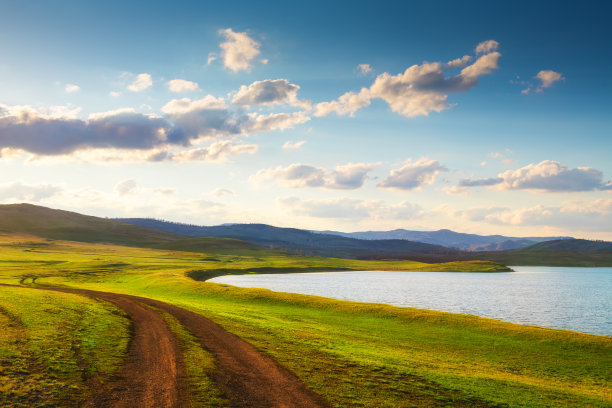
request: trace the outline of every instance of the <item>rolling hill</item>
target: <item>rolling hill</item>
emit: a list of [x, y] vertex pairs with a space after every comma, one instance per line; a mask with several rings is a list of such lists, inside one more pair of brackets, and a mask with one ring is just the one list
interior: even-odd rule
[[[192, 252], [206, 252], [244, 254], [264, 253], [274, 250], [305, 255], [354, 259], [407, 259], [424, 262], [444, 262], [468, 260], [488, 260], [508, 265], [591, 266], [612, 266], [612, 242], [565, 239], [542, 242], [518, 249], [491, 251], [463, 251], [442, 246], [400, 239], [380, 240], [363, 240], [291, 228], [280, 228], [262, 224], [236, 224], [205, 227], [167, 222], [150, 219], [107, 219], [27, 204], [0, 205], [0, 233], [30, 234], [45, 238], [96, 243], [107, 243], [138, 247], [177, 250]], [[504, 250], [504, 242], [493, 244]]]
[[[500, 235], [484, 236], [457, 233], [449, 230], [436, 231], [444, 236], [458, 238], [481, 239], [481, 251], [463, 251], [442, 246], [410, 241], [403, 239], [373, 239], [363, 240], [319, 232], [288, 228], [280, 228], [262, 224], [230, 224], [210, 227], [170, 222], [146, 218], [119, 219], [119, 220], [141, 226], [176, 233], [193, 236], [212, 236], [238, 239], [269, 248], [307, 255], [361, 259], [379, 259], [383, 258], [410, 259], [425, 262], [447, 262], [461, 260], [489, 260], [509, 265], [574, 266], [612, 266], [612, 243], [569, 238], [537, 243], [537, 239], [549, 239], [545, 237], [524, 238], [520, 243], [520, 247], [516, 248], [516, 241]], [[485, 245], [486, 239], [494, 240]]]
[[461, 251], [447, 247], [398, 239], [388, 240], [363, 240], [335, 235], [316, 233], [311, 231], [292, 228], [281, 228], [263, 224], [237, 224], [214, 226], [199, 226], [169, 222], [144, 218], [117, 219], [116, 220], [144, 227], [158, 229], [163, 231], [193, 236], [202, 236], [232, 238], [248, 242], [268, 248], [306, 255], [355, 259], [378, 259], [383, 258], [406, 259], [427, 262], [435, 262], [439, 260], [453, 260], [461, 255]]
[[395, 239], [401, 239], [426, 243], [464, 250], [473, 251], [494, 251], [515, 249], [529, 246], [541, 242], [562, 239], [568, 239], [572, 237], [511, 237], [499, 235], [482, 235], [461, 233], [446, 229], [442, 229], [435, 231], [414, 231], [402, 229], [397, 229], [389, 231], [371, 231], [347, 233], [334, 231], [320, 231], [320, 233], [338, 235], [353, 238], [368, 240]]
[[212, 238], [191, 238], [184, 235], [143, 227], [110, 219], [84, 215], [78, 213], [27, 204], [0, 205], [0, 233], [14, 233], [34, 235], [39, 237], [52, 239], [94, 243], [104, 243], [138, 247], [178, 250], [191, 252], [212, 251], [219, 253], [240, 252], [260, 252], [264, 249], [255, 245], [234, 239]]

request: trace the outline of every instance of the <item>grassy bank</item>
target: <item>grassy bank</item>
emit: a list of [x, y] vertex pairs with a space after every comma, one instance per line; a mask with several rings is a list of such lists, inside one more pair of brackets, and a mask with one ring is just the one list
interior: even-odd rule
[[122, 312], [108, 304], [80, 296], [23, 288], [0, 287], [0, 385], [0, 406], [22, 407], [41, 406], [75, 406], [86, 402], [91, 396], [91, 387], [102, 387], [105, 381], [119, 369], [126, 353], [129, 336], [129, 322]]
[[[9, 283], [39, 283], [80, 287], [146, 296], [188, 308], [211, 318], [273, 356], [293, 371], [315, 391], [321, 394], [335, 406], [395, 407], [494, 406], [526, 407], [583, 406], [603, 407], [612, 404], [611, 392], [612, 340], [606, 337], [517, 325], [477, 317], [390, 306], [337, 301], [318, 297], [277, 293], [260, 289], [246, 289], [195, 281], [185, 275], [188, 271], [230, 269], [253, 272], [254, 268], [311, 267], [406, 270], [433, 266], [409, 261], [353, 261], [283, 256], [273, 257], [184, 253], [65, 242], [37, 241], [30, 237], [5, 239], [0, 248], [6, 256], [0, 264], [0, 280]], [[189, 343], [188, 335], [183, 341]]]

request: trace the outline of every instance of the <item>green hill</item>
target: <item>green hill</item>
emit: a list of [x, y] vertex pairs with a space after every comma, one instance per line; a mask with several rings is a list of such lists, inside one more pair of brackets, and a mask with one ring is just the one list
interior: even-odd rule
[[11, 204], [9, 205], [0, 205], [0, 233], [11, 233], [28, 234], [51, 239], [95, 243], [104, 243], [137, 247], [165, 249], [192, 252], [241, 253], [268, 252], [262, 248], [252, 244], [235, 239], [215, 238], [192, 238], [182, 235], [138, 226], [110, 219], [84, 215], [73, 212], [48, 208], [29, 204]]
[[29, 234], [52, 239], [84, 242], [107, 243], [134, 246], [141, 246], [145, 247], [154, 246], [184, 238], [184, 236], [176, 234], [140, 227], [108, 219], [84, 215], [73, 212], [59, 210], [28, 204], [11, 204], [7, 205], [0, 205], [0, 232]]
[[508, 251], [490, 252], [480, 252], [472, 253], [462, 259], [484, 259], [502, 263], [506, 265], [558, 266], [572, 266], [597, 267], [612, 266], [612, 243], [603, 241], [593, 241], [581, 239], [562, 239], [534, 244], [528, 247]]

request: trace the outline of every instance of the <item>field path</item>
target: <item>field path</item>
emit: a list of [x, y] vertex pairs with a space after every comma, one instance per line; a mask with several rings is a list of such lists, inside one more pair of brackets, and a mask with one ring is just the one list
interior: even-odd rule
[[80, 289], [38, 287], [44, 289], [79, 294], [108, 301], [123, 309], [133, 321], [134, 334], [130, 345], [128, 362], [112, 390], [102, 398], [96, 398], [95, 407], [183, 407], [184, 389], [181, 379], [183, 374], [181, 354], [174, 336], [161, 316], [152, 309], [143, 305], [149, 305], [172, 315], [199, 340], [203, 347], [213, 354], [216, 360], [216, 368], [213, 379], [233, 408], [326, 408], [330, 405], [321, 397], [311, 391], [291, 372], [241, 338], [227, 331], [212, 321], [194, 312], [156, 300], [128, 295]]
[[126, 364], [118, 377], [111, 381], [111, 389], [94, 390], [94, 406], [102, 408], [111, 407], [181, 407], [181, 400], [182, 388], [180, 379], [182, 375], [181, 355], [174, 335], [163, 318], [158, 313], [134, 299], [114, 294], [97, 292], [91, 293], [86, 293], [82, 291], [60, 290], [66, 292], [83, 294], [110, 302], [123, 309], [132, 321], [133, 332], [129, 348], [129, 355]]

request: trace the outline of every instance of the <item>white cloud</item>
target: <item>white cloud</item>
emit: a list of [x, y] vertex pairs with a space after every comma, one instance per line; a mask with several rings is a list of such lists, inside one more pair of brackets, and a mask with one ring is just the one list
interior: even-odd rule
[[370, 163], [349, 163], [345, 165], [339, 165], [332, 171], [308, 165], [295, 163], [287, 167], [280, 166], [270, 169], [264, 169], [260, 170], [249, 179], [253, 182], [260, 182], [271, 179], [286, 187], [294, 188], [311, 187], [321, 187], [329, 189], [356, 189], [361, 188], [369, 173], [376, 164]]
[[[57, 156], [77, 154], [82, 158], [96, 156], [103, 161], [128, 161], [139, 160], [159, 161], [167, 159], [169, 149], [196, 145], [209, 138], [220, 138], [238, 136], [247, 136], [255, 132], [290, 129], [311, 119], [306, 112], [260, 114], [256, 113], [247, 114], [226, 104], [225, 99], [207, 95], [199, 99], [184, 98], [171, 100], [161, 108], [163, 115], [138, 113], [133, 108], [90, 114], [86, 120], [79, 117], [82, 108], [71, 106], [53, 106], [46, 109], [34, 108], [30, 106], [16, 106], [0, 105], [0, 150], [5, 157], [27, 151], [36, 156]], [[139, 109], [150, 108], [147, 104]]]
[[167, 82], [168, 89], [172, 92], [178, 93], [183, 92], [187, 92], [199, 90], [198, 83], [181, 79], [174, 79]]
[[117, 91], [111, 91], [109, 92], [109, 96], [110, 96], [115, 98], [120, 96], [121, 94], [121, 92]]
[[253, 114], [249, 116], [250, 122], [245, 130], [248, 133], [252, 132], [276, 130], [284, 130], [292, 128], [299, 124], [305, 123], [311, 119], [305, 112], [294, 112], [292, 113], [279, 113], [264, 115]]
[[300, 88], [297, 84], [291, 84], [287, 79], [278, 79], [274, 80], [270, 80], [256, 81], [248, 86], [242, 85], [233, 98], [232, 103], [239, 105], [266, 105], [287, 104], [307, 108], [311, 105], [311, 101], [303, 101], [298, 99], [297, 93]]
[[67, 84], [65, 87], [65, 92], [68, 93], [74, 93], [79, 91], [80, 89], [80, 87], [78, 85], [74, 84]]
[[446, 63], [447, 67], [450, 68], [455, 68], [464, 67], [472, 58], [472, 57], [468, 55], [464, 55], [463, 57], [452, 60]]
[[212, 193], [212, 195], [216, 197], [231, 196], [235, 196], [236, 194], [235, 192], [229, 189], [223, 188], [216, 188]]
[[[260, 44], [254, 40], [245, 32], [235, 32], [230, 28], [219, 30], [219, 34], [223, 36], [226, 41], [220, 44], [221, 52], [221, 56], [225, 67], [235, 72], [243, 70], [248, 72], [252, 67], [253, 61], [260, 53]], [[210, 62], [210, 54], [209, 59]]]
[[59, 194], [63, 191], [62, 187], [56, 185], [46, 184], [27, 185], [19, 181], [10, 184], [0, 185], [0, 201], [5, 202], [25, 201], [36, 202], [52, 197]]
[[122, 149], [151, 149], [161, 145], [187, 143], [182, 132], [177, 132], [173, 124], [160, 116], [140, 114], [130, 109], [126, 109], [89, 115], [88, 120], [82, 120], [76, 117], [80, 109], [59, 109], [55, 111], [42, 112], [28, 106], [10, 106], [0, 105], [0, 148], [20, 149], [38, 155], [56, 155], [69, 154], [79, 150], [115, 148]]
[[376, 164], [370, 163], [347, 163], [349, 164], [337, 166], [330, 176], [326, 186], [327, 188], [342, 189], [356, 189], [361, 187], [364, 183], [369, 173]]
[[212, 52], [208, 54], [207, 61], [207, 65], [209, 65], [213, 62], [218, 58], [218, 55], [215, 53]]
[[177, 190], [174, 188], [155, 188], [151, 190], [153, 193], [164, 196], [170, 196], [176, 193]]
[[[562, 74], [551, 70], [542, 70], [533, 78], [540, 80], [540, 84], [535, 88], [535, 92], [540, 93], [546, 88], [550, 87], [555, 83], [566, 79]], [[521, 81], [517, 80], [512, 82], [522, 85], [527, 85], [527, 87], [520, 92], [523, 94], [528, 94], [534, 89], [534, 85], [526, 81]]]
[[475, 50], [476, 54], [490, 53], [490, 52], [498, 50], [499, 44], [497, 41], [493, 40], [487, 40], [489, 41], [485, 41], [478, 44]]
[[540, 80], [542, 84], [538, 87], [537, 91], [542, 91], [542, 89], [551, 87], [554, 83], [560, 81], [565, 80], [565, 77], [562, 76], [562, 74], [551, 70], [540, 70], [536, 76], [536, 78]]
[[186, 114], [204, 110], [224, 110], [228, 108], [223, 98], [217, 98], [212, 95], [206, 95], [205, 97], [195, 100], [191, 100], [190, 98], [174, 99], [168, 102], [161, 109], [163, 113], [170, 115]]
[[483, 186], [490, 186], [502, 190], [531, 190], [545, 192], [573, 192], [603, 190], [612, 190], [612, 181], [604, 182], [602, 171], [589, 167], [583, 167], [571, 168], [556, 161], [546, 160], [536, 164], [531, 164], [515, 170], [509, 170], [499, 174], [496, 178], [476, 179], [464, 179], [459, 182], [458, 187], [463, 188]]
[[129, 179], [117, 184], [115, 187], [115, 192], [116, 192], [121, 196], [129, 195], [134, 193], [135, 192], [137, 188], [137, 184], [135, 180], [131, 179]]
[[466, 221], [483, 222], [495, 225], [540, 226], [564, 228], [568, 231], [603, 231], [608, 232], [612, 231], [612, 199], [599, 199], [591, 202], [575, 201], [567, 201], [555, 206], [538, 205], [530, 207], [515, 209], [500, 207], [480, 207], [456, 212], [455, 215]]
[[283, 149], [288, 150], [295, 150], [299, 149], [306, 144], [306, 141], [305, 140], [301, 140], [303, 141], [293, 142], [293, 143], [289, 141], [285, 142], [282, 147]]
[[369, 65], [371, 64], [358, 64], [357, 69], [357, 70], [360, 74], [365, 75], [373, 72], [373, 68]]
[[[392, 111], [408, 117], [427, 115], [432, 111], [439, 112], [452, 106], [447, 101], [448, 93], [467, 91], [477, 85], [480, 76], [489, 74], [498, 67], [498, 61], [501, 56], [499, 52], [494, 51], [497, 47], [497, 42], [491, 40], [478, 45], [480, 56], [470, 65], [465, 65], [472, 59], [469, 55], [446, 63], [434, 62], [411, 66], [402, 73], [395, 75], [384, 73], [377, 76], [373, 84], [368, 88], [363, 88], [359, 93], [347, 92], [335, 101], [318, 103], [315, 107], [315, 116], [323, 116], [333, 112], [342, 115], [348, 114], [352, 115], [358, 110], [369, 105], [372, 98], [379, 98], [388, 103]], [[458, 74], [447, 76], [445, 71], [465, 66]]]
[[140, 92], [151, 87], [153, 83], [151, 75], [147, 73], [142, 73], [137, 75], [133, 82], [127, 87], [128, 90], [134, 92]]
[[260, 182], [269, 179], [278, 179], [282, 185], [293, 188], [306, 187], [321, 187], [325, 185], [325, 180], [326, 170], [303, 164], [293, 164], [285, 168], [281, 166], [271, 169], [262, 169], [249, 178], [253, 182]]
[[320, 218], [338, 218], [361, 219], [369, 216], [369, 209], [366, 203], [362, 200], [345, 198], [321, 200], [302, 200], [296, 197], [278, 198], [278, 203], [289, 210], [292, 214]]
[[390, 205], [378, 200], [366, 200], [345, 198], [323, 199], [313, 199], [305, 200], [294, 197], [279, 198], [277, 202], [291, 213], [295, 215], [322, 218], [348, 219], [357, 221], [366, 219], [383, 220], [400, 220], [417, 219], [423, 215], [422, 207], [405, 201], [397, 204]]
[[207, 147], [188, 150], [170, 154], [170, 160], [178, 162], [197, 161], [226, 161], [228, 156], [242, 154], [255, 154], [259, 149], [258, 145], [251, 144], [242, 144], [234, 145], [230, 140], [226, 140], [216, 142]]
[[334, 112], [339, 115], [344, 115], [348, 114], [352, 117], [357, 110], [370, 105], [371, 96], [369, 89], [364, 88], [358, 93], [352, 92], [348, 92], [341, 96], [337, 100], [329, 102], [322, 102], [315, 105], [315, 110], [314, 115], [318, 117], [327, 115], [328, 114]]
[[421, 158], [414, 162], [410, 159], [406, 161], [404, 166], [399, 169], [392, 170], [386, 179], [378, 183], [378, 187], [401, 190], [421, 189], [425, 185], [432, 184], [439, 173], [448, 171], [448, 169], [437, 161], [425, 158]]

